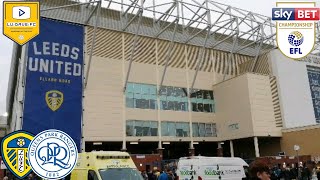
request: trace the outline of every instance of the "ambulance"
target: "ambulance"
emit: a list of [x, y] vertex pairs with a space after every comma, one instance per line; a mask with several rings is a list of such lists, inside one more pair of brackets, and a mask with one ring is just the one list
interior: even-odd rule
[[242, 180], [242, 178], [246, 178], [246, 174], [245, 172], [248, 168], [249, 165], [242, 159], [240, 158], [215, 157], [214, 157], [195, 156], [191, 157], [184, 157], [180, 158], [178, 163], [177, 170], [178, 179], [181, 180], [238, 180]]
[[92, 152], [79, 153], [78, 161], [74, 169], [69, 176], [64, 179], [68, 180], [143, 180], [141, 173], [137, 169], [133, 161], [130, 156], [127, 152], [109, 151], [96, 151]]

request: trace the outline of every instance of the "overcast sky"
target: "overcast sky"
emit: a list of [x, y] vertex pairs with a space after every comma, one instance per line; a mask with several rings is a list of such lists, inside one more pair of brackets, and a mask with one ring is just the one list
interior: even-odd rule
[[[1, 31], [0, 36], [0, 87], [0, 115], [6, 112], [6, 101], [7, 87], [9, 75], [9, 73], [11, 61], [12, 45], [13, 45], [12, 41], [3, 35], [2, 32], [3, 20], [1, 15], [0, 27]], [[229, 5], [257, 13], [268, 16], [271, 16], [271, 9], [276, 6], [276, 0], [214, 0], [214, 1]], [[1, 0], [0, 11], [1, 13], [2, 11], [3, 6], [2, 8], [3, 1]], [[160, 0], [155, 0], [158, 1]]]

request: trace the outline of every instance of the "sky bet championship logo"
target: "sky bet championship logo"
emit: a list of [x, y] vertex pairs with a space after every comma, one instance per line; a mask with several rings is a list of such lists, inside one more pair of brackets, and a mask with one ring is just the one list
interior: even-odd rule
[[21, 180], [33, 171], [40, 177], [46, 179], [62, 179], [68, 175], [75, 167], [78, 155], [77, 145], [69, 135], [62, 131], [54, 129], [50, 129], [41, 132], [35, 136], [27, 131], [22, 131], [22, 130], [13, 132], [4, 137], [1, 144], [1, 153], [3, 161], [8, 169]]
[[272, 20], [276, 21], [277, 41], [278, 47], [283, 54], [288, 57], [297, 60], [302, 58], [308, 55], [314, 49], [315, 41], [315, 21], [319, 21], [319, 9], [315, 8], [315, 2], [277, 2], [277, 8], [272, 8]]

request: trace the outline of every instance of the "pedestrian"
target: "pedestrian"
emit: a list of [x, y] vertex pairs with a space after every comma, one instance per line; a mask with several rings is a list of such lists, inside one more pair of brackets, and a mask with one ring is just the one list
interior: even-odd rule
[[298, 169], [297, 169], [295, 164], [292, 164], [292, 166], [290, 172], [290, 179], [296, 179], [298, 176]]
[[284, 177], [283, 175], [284, 180], [291, 180], [290, 173], [291, 170], [289, 165], [289, 163], [287, 167], [286, 165], [283, 169], [283, 171], [284, 175], [283, 173]]
[[170, 170], [169, 169], [168, 176], [168, 180], [175, 180], [175, 177], [172, 171]]
[[168, 174], [170, 170], [171, 169], [166, 169], [165, 172], [161, 173], [161, 174], [158, 179], [159, 180], [169, 180], [169, 178]]
[[157, 169], [155, 172], [156, 178], [158, 179], [160, 175], [161, 174], [159, 170]]
[[148, 174], [147, 172], [148, 180], [156, 180], [156, 176], [154, 171], [150, 170], [149, 170]]
[[260, 161], [255, 161], [251, 163], [249, 169], [250, 179], [253, 180], [270, 180], [270, 168], [264, 162]]
[[148, 180], [148, 176], [146, 172], [147, 171], [143, 171], [141, 174], [144, 180]]

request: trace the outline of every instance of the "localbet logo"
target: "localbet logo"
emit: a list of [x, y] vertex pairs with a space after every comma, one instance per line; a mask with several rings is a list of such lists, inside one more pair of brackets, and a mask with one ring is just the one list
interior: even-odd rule
[[272, 8], [272, 20], [276, 21], [277, 40], [277, 44], [280, 51], [286, 56], [292, 59], [301, 59], [306, 56], [313, 51], [315, 42], [315, 21], [319, 21], [319, 9], [314, 7], [316, 3], [310, 2], [300, 2], [296, 3], [292, 2], [277, 2], [277, 8]]
[[39, 2], [31, 2], [11, 1], [4, 1], [3, 4], [4, 13], [3, 14], [3, 34], [12, 40], [20, 45], [23, 45], [35, 37], [39, 34], [40, 12], [40, 6]]

